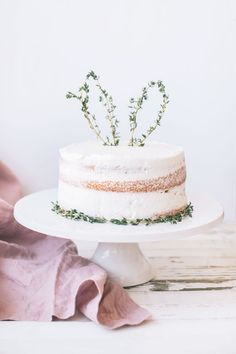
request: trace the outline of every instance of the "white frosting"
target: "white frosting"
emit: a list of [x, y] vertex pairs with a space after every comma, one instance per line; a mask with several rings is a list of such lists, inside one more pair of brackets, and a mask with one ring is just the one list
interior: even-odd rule
[[171, 189], [166, 194], [164, 191], [140, 192], [118, 192], [100, 191], [93, 189], [86, 188], [86, 183], [79, 182], [126, 181], [140, 181], [165, 177], [185, 166], [184, 152], [182, 148], [163, 143], [155, 142], [149, 143], [142, 147], [132, 147], [122, 144], [118, 146], [104, 146], [96, 142], [82, 142], [84, 143], [73, 144], [60, 149], [60, 168], [58, 201], [61, 206], [66, 209], [76, 209], [92, 216], [104, 217], [108, 219], [115, 218], [145, 218], [160, 214], [167, 213], [183, 207], [187, 204], [184, 183]]
[[99, 181], [123, 181], [142, 180], [161, 177], [172, 173], [185, 165], [183, 148], [179, 147], [173, 146], [164, 143], [154, 142], [148, 144], [143, 147], [131, 147], [126, 145], [112, 146], [104, 146], [96, 142], [84, 142], [77, 144], [73, 144], [61, 149], [60, 150], [60, 174], [63, 180], [80, 181], [88, 181], [92, 180]]

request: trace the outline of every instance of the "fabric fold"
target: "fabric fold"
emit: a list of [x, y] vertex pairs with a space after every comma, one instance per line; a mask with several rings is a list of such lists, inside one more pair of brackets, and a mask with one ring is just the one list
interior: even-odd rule
[[126, 291], [117, 283], [108, 278], [105, 270], [88, 260], [78, 255], [76, 246], [71, 240], [48, 236], [32, 231], [18, 224], [13, 217], [13, 205], [22, 195], [21, 187], [17, 179], [4, 163], [0, 162], [0, 298], [0, 320], [19, 320], [50, 321], [54, 317], [61, 319], [71, 318], [77, 310], [91, 320], [109, 328], [116, 328], [126, 325], [136, 325], [147, 319], [150, 315], [148, 311], [140, 307], [131, 299]]

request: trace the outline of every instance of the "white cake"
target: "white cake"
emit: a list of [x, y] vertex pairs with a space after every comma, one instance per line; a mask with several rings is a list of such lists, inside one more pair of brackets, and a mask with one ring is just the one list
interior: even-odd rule
[[157, 142], [146, 143], [144, 147], [134, 146], [129, 146], [125, 143], [115, 146], [104, 146], [97, 142], [89, 141], [70, 145], [60, 149], [59, 185], [58, 194], [58, 202], [61, 208], [67, 210], [74, 209], [92, 217], [100, 217], [108, 220], [125, 218], [133, 220], [147, 218], [156, 219], [162, 216], [174, 215], [187, 208], [187, 199], [185, 191], [186, 168], [183, 148]]

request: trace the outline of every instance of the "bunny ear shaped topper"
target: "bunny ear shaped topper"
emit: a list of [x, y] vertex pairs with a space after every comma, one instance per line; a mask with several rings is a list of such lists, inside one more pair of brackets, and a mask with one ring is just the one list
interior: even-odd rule
[[[114, 105], [112, 96], [104, 89], [102, 87], [100, 83], [99, 78], [92, 70], [87, 75], [84, 84], [79, 89], [79, 94], [77, 95], [71, 92], [67, 92], [66, 98], [77, 98], [81, 103], [81, 109], [90, 127], [95, 133], [98, 139], [105, 145], [115, 146], [120, 144], [120, 135], [118, 131], [118, 121], [115, 116], [115, 110], [116, 106]], [[166, 109], [167, 105], [169, 102], [169, 98], [165, 90], [165, 85], [160, 81], [151, 81], [143, 88], [141, 96], [136, 99], [132, 98], [130, 100], [130, 107], [131, 111], [129, 115], [130, 131], [131, 135], [128, 146], [145, 146], [145, 141], [154, 130], [159, 126]], [[138, 113], [142, 108], [143, 104], [148, 98], [148, 91], [156, 86], [162, 97], [162, 101], [158, 112], [154, 122], [140, 138], [133, 137], [137, 126], [137, 117]], [[106, 117], [110, 125], [111, 131], [111, 137], [106, 136], [106, 138], [103, 137], [100, 129], [97, 123], [95, 115], [90, 112], [88, 104], [89, 104], [89, 93], [90, 91], [89, 80], [92, 79], [96, 82], [96, 87], [100, 90], [99, 101], [102, 102], [107, 112]]]
[[[131, 111], [129, 115], [130, 128], [131, 136], [129, 143], [130, 146], [144, 146], [145, 141], [149, 136], [160, 124], [162, 118], [165, 112], [169, 100], [168, 96], [165, 91], [165, 87], [161, 80], [157, 81], [158, 82], [153, 81], [149, 82], [147, 86], [143, 88], [142, 93], [140, 97], [136, 99], [132, 98], [130, 100], [130, 104]], [[142, 108], [143, 103], [148, 99], [148, 94], [149, 88], [157, 87], [162, 96], [162, 101], [160, 105], [160, 109], [157, 114], [157, 118], [155, 120], [153, 125], [149, 127], [145, 134], [142, 134], [141, 138], [134, 138], [134, 133], [137, 127], [137, 117], [138, 113]]]
[[[106, 90], [102, 88], [100, 83], [99, 78], [94, 72], [95, 71], [90, 71], [87, 75], [84, 83], [79, 89], [79, 94], [77, 95], [71, 92], [67, 92], [66, 98], [71, 99], [69, 98], [74, 98], [78, 99], [81, 103], [81, 109], [85, 117], [88, 122], [90, 127], [95, 133], [98, 139], [105, 145], [118, 145], [120, 140], [118, 129], [118, 125], [119, 121], [116, 118], [114, 112], [116, 107], [113, 103], [112, 95], [111, 97]], [[104, 138], [98, 125], [96, 119], [95, 115], [90, 112], [88, 104], [89, 104], [89, 95], [90, 89], [89, 80], [92, 79], [96, 82], [96, 87], [100, 90], [99, 101], [102, 102], [107, 112], [106, 118], [110, 125], [112, 137], [110, 138], [108, 137]]]

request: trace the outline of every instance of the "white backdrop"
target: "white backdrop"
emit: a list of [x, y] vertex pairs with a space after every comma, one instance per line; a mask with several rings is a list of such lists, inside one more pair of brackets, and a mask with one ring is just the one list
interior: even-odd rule
[[[236, 61], [236, 1], [220, 0], [205, 1], [161, 0], [102, 0], [98, 1], [62, 0], [0, 0], [0, 36], [1, 44], [0, 67], [0, 111], [1, 115], [0, 134], [0, 158], [18, 174], [27, 192], [53, 186], [57, 184], [57, 170], [58, 148], [69, 143], [93, 137], [80, 112], [78, 102], [68, 101], [64, 98], [67, 90], [76, 89], [82, 82], [87, 72], [92, 68], [100, 75], [102, 83], [112, 94], [117, 105], [123, 136], [128, 137], [128, 115], [127, 102], [129, 97], [136, 96], [147, 81], [162, 79], [167, 87], [171, 102], [160, 129], [152, 138], [181, 145], [185, 148], [188, 171], [188, 189], [198, 193], [206, 192], [216, 196], [224, 205], [227, 218], [236, 218], [235, 124], [236, 101], [235, 97]], [[151, 98], [140, 120], [140, 125], [143, 129], [148, 126], [147, 120], [152, 118], [155, 105]]]

